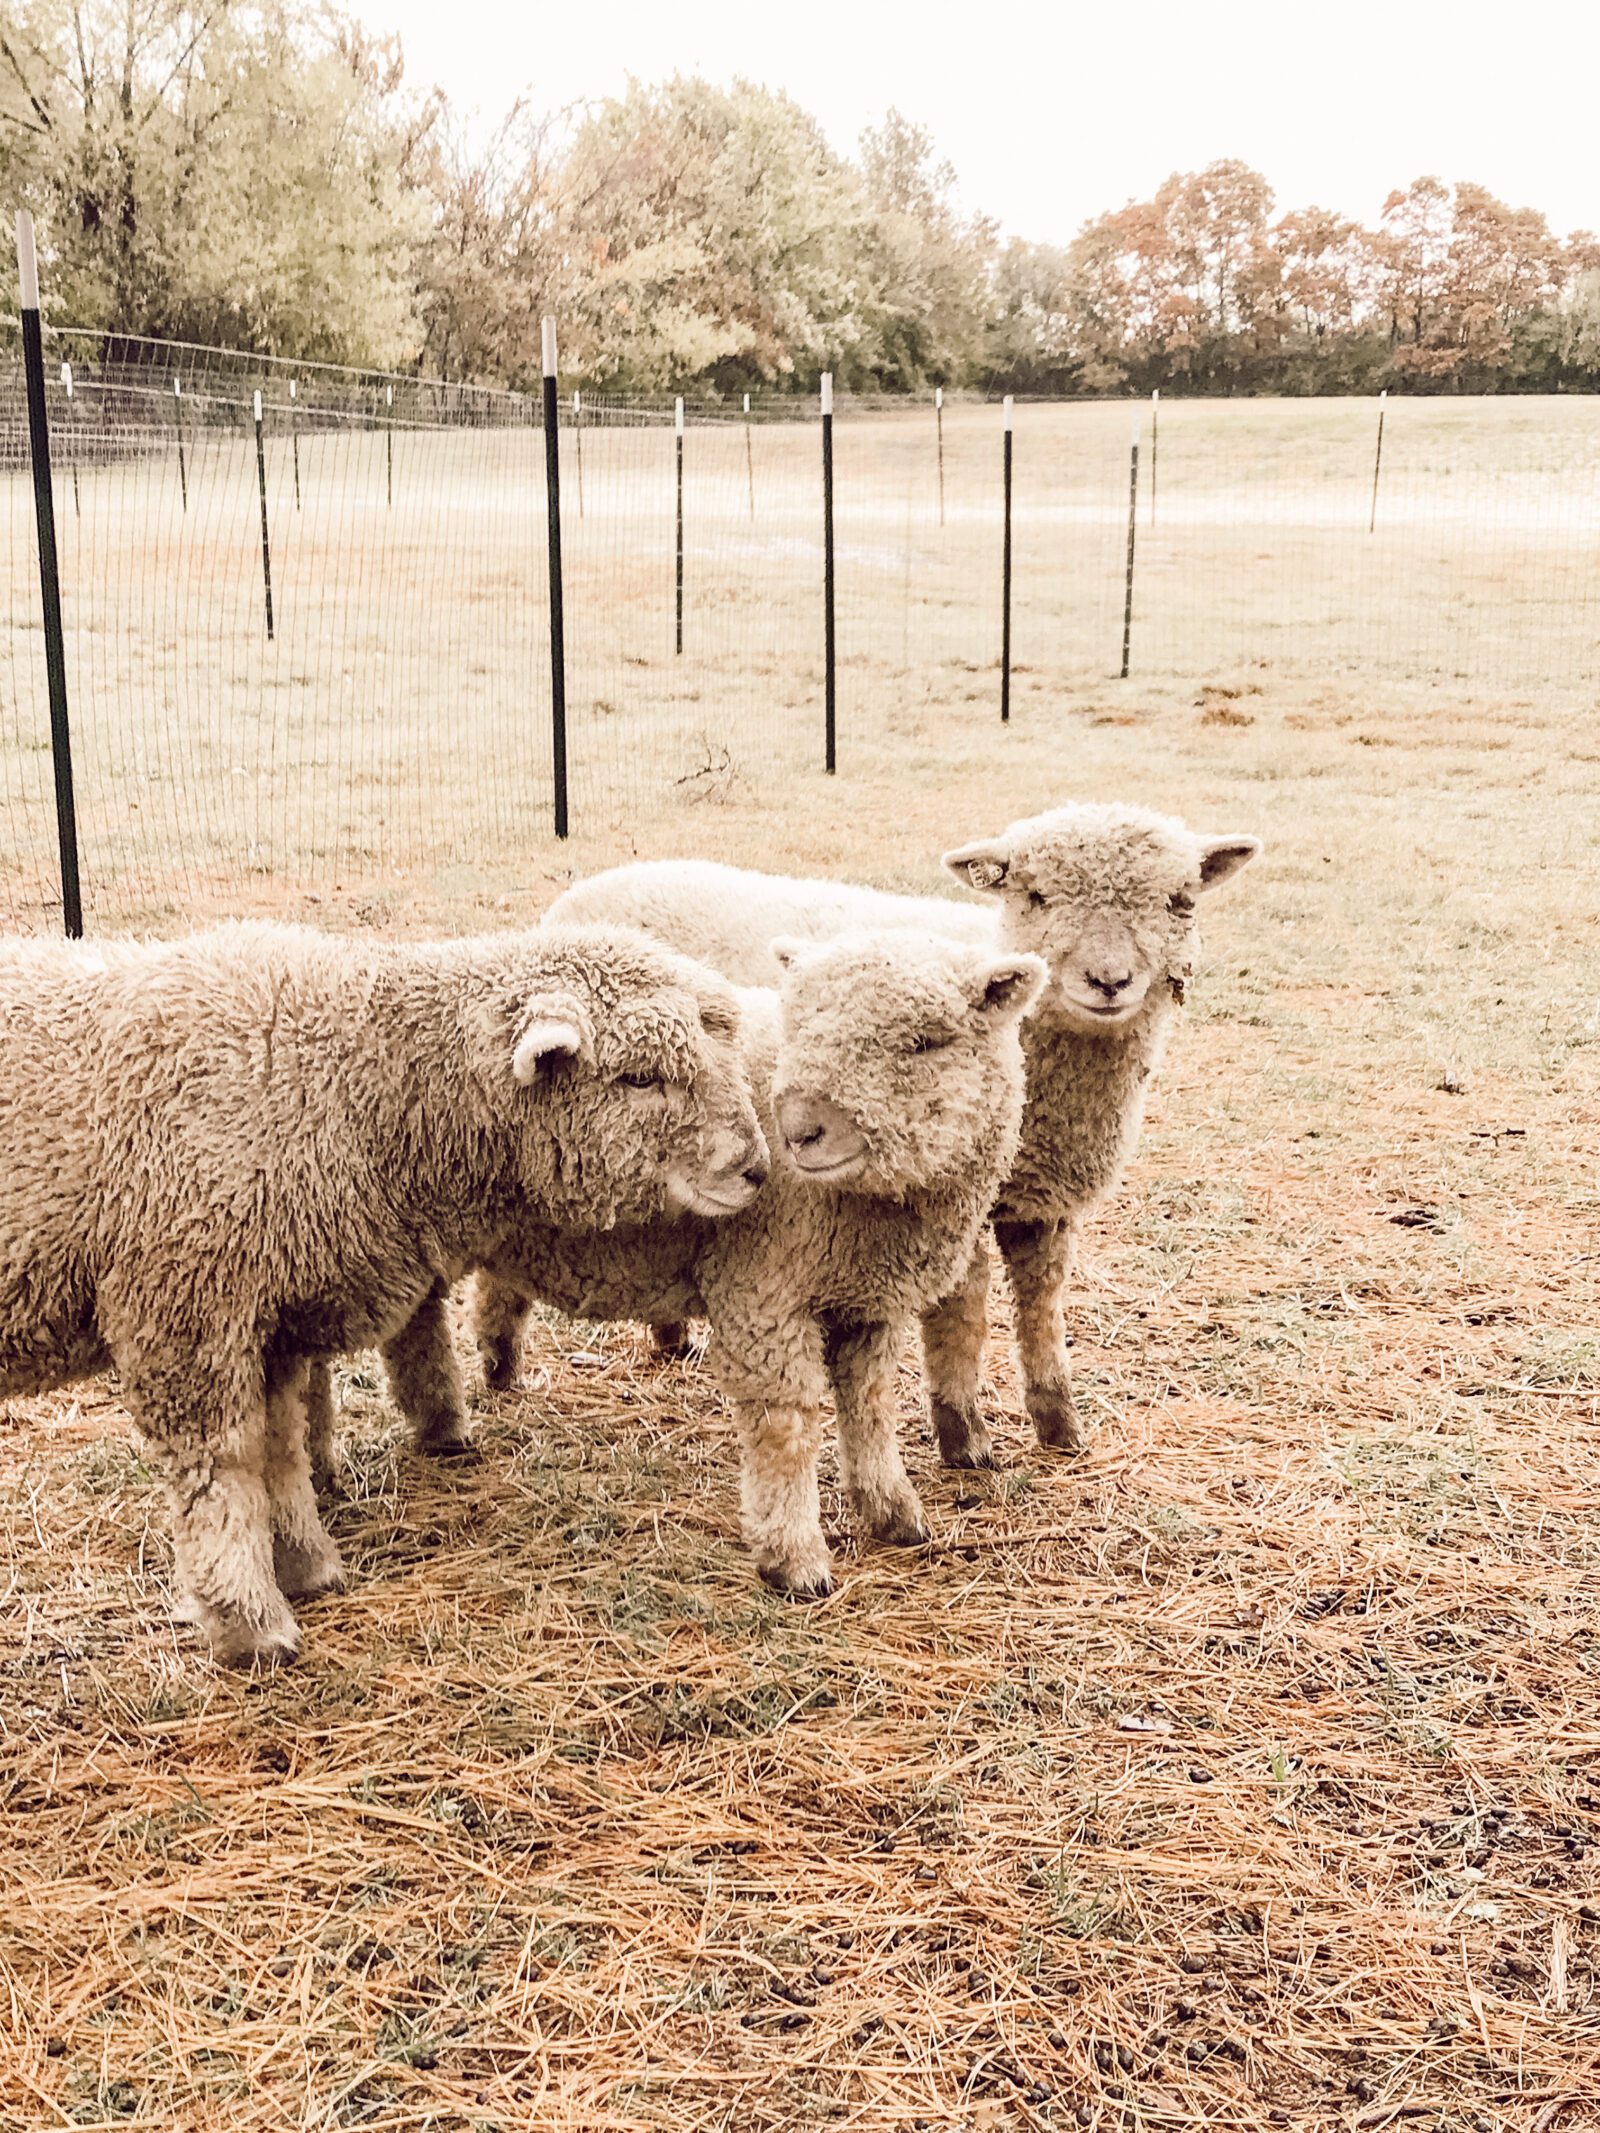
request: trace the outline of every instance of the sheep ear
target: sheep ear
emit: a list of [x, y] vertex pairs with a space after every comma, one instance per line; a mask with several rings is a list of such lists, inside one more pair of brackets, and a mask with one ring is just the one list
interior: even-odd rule
[[593, 1059], [593, 1034], [586, 1013], [574, 1001], [531, 1003], [531, 1017], [516, 1045], [511, 1063], [514, 1080], [525, 1085], [535, 1082], [544, 1064], [566, 1058]]
[[997, 893], [1003, 888], [1011, 865], [1011, 853], [997, 840], [981, 840], [945, 853], [940, 864], [957, 879], [972, 889], [988, 893]]
[[1201, 890], [1209, 890], [1220, 886], [1258, 854], [1262, 848], [1260, 839], [1242, 835], [1225, 835], [1202, 839], [1199, 883]]
[[779, 936], [770, 943], [771, 952], [782, 970], [791, 970], [806, 961], [817, 944], [792, 936]]
[[1003, 1023], [1019, 1019], [1034, 1005], [1047, 979], [1047, 966], [1040, 957], [1023, 954], [987, 962], [977, 971], [971, 987], [973, 1007], [982, 1015]]

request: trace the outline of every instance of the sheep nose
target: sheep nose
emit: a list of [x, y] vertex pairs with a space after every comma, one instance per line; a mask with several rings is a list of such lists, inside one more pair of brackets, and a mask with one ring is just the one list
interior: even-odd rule
[[766, 1181], [769, 1174], [769, 1167], [766, 1160], [758, 1157], [752, 1160], [741, 1172], [742, 1179], [755, 1189], [759, 1189]]
[[1128, 971], [1118, 975], [1111, 975], [1089, 971], [1085, 973], [1088, 985], [1110, 1001], [1132, 984], [1132, 972]]
[[827, 1096], [789, 1090], [776, 1102], [777, 1122], [791, 1158], [801, 1171], [831, 1172], [860, 1161], [867, 1143], [854, 1119]]

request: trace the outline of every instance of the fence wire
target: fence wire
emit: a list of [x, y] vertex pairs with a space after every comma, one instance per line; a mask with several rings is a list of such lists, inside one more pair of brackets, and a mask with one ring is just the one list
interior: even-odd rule
[[[539, 400], [512, 393], [58, 330], [47, 333], [47, 383], [85, 905], [90, 927], [194, 918], [259, 900], [260, 886], [345, 888], [402, 877], [502, 878], [550, 842], [553, 809], [544, 447]], [[1016, 408], [1012, 727], [1026, 734], [1099, 685], [1136, 708], [1140, 682], [1426, 684], [1440, 691], [1441, 718], [1465, 695], [1519, 697], [1600, 687], [1600, 403], [1578, 400], [1390, 401], [1374, 514], [1375, 402], [1169, 401], [1142, 418], [1131, 677], [1120, 683], [1130, 446], [1129, 403], [1027, 403]], [[565, 394], [561, 402], [568, 741], [572, 827], [625, 845], [639, 822], [733, 792], [792, 789], [821, 768], [823, 680], [821, 434], [814, 400], [690, 404], [683, 437], [682, 651], [677, 650], [677, 445], [671, 400]], [[840, 775], [857, 752], [928, 751], [999, 719], [1002, 431], [998, 407], [839, 401], [835, 435]], [[0, 335], [0, 923], [43, 928], [60, 920], [49, 728], [22, 371], [17, 338]]]

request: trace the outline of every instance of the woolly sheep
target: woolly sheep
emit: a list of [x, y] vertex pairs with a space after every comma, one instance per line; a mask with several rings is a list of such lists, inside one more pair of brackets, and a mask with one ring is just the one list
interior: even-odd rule
[[734, 1406], [741, 1436], [743, 1529], [761, 1575], [780, 1590], [805, 1598], [832, 1590], [815, 1475], [826, 1392], [834, 1391], [840, 1470], [858, 1524], [876, 1538], [910, 1544], [926, 1539], [926, 1520], [899, 1453], [892, 1384], [904, 1327], [966, 1272], [994, 1195], [1015, 1156], [1025, 1087], [1018, 1025], [1046, 979], [1041, 959], [904, 932], [776, 943], [782, 990], [741, 996], [748, 1066], [764, 1128], [783, 1156], [749, 1207], [718, 1222], [670, 1221], [588, 1237], [526, 1226], [487, 1257], [476, 1300], [476, 1324], [491, 1383], [509, 1382], [522, 1320], [533, 1297], [580, 1317], [637, 1319], [663, 1326], [700, 1314], [710, 1318], [709, 1369]]
[[[1250, 835], [1202, 835], [1174, 818], [1126, 805], [1070, 804], [945, 854], [944, 866], [958, 881], [992, 899], [987, 909], [930, 898], [888, 897], [867, 888], [762, 875], [702, 862], [656, 862], [621, 867], [579, 883], [552, 906], [546, 922], [605, 919], [634, 923], [748, 984], [770, 972], [772, 937], [803, 930], [820, 939], [844, 926], [911, 923], [1045, 957], [1050, 985], [1022, 1033], [1029, 1085], [1019, 1159], [995, 1201], [994, 1231], [1012, 1288], [1027, 1410], [1041, 1445], [1073, 1451], [1083, 1442], [1071, 1392], [1062, 1295], [1080, 1225], [1115, 1187], [1138, 1136], [1145, 1094], [1199, 951], [1196, 899], [1229, 879], [1261, 849]], [[964, 1282], [923, 1319], [923, 1348], [932, 1417], [943, 1461], [952, 1466], [989, 1466], [994, 1455], [978, 1403], [988, 1280], [988, 1254], [980, 1249]]]
[[47, 1390], [115, 1363], [125, 1401], [160, 1462], [170, 1504], [178, 1591], [224, 1661], [291, 1659], [300, 1640], [288, 1599], [339, 1589], [343, 1568], [317, 1513], [305, 1456], [306, 1359], [382, 1340], [442, 1303], [447, 1278], [525, 1216], [586, 1227], [742, 1204], [765, 1174], [765, 1149], [742, 1072], [733, 989], [713, 974], [621, 928], [569, 928], [435, 945], [359, 946], [291, 928], [246, 923], [166, 945], [93, 951], [0, 943], [0, 1017], [7, 1069], [0, 1085], [0, 1397]]

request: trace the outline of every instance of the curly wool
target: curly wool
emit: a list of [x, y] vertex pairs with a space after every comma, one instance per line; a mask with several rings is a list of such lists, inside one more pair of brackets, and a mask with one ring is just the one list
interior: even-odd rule
[[[163, 1465], [172, 1510], [179, 1582], [222, 1657], [291, 1657], [299, 1639], [284, 1595], [337, 1585], [339, 1562], [311, 1501], [303, 1438], [304, 1359], [390, 1339], [452, 1268], [479, 1257], [528, 1212], [588, 1226], [653, 1216], [672, 1203], [673, 1181], [758, 1140], [734, 1040], [737, 1006], [725, 981], [622, 928], [564, 929], [442, 944], [361, 946], [282, 926], [241, 923], [171, 944], [97, 949], [0, 944], [0, 1017], [7, 1071], [0, 1085], [0, 1396], [48, 1389], [115, 1363], [126, 1402]], [[646, 1102], [619, 1075], [660, 1075], [667, 1088]]]
[[[946, 856], [946, 869], [988, 900], [983, 907], [693, 862], [642, 864], [610, 870], [570, 890], [551, 912], [627, 920], [744, 981], [770, 963], [772, 938], [784, 933], [827, 937], [852, 926], [921, 924], [948, 937], [1040, 954], [1050, 967], [1050, 983], [1023, 1031], [1028, 1093], [1018, 1156], [996, 1198], [997, 1233], [1016, 1292], [1028, 1406], [1042, 1441], [1069, 1447], [1080, 1441], [1068, 1385], [1060, 1296], [1076, 1230], [1116, 1186], [1137, 1141], [1149, 1081], [1158, 1065], [1201, 949], [1195, 903], [1256, 853], [1254, 838], [1203, 836], [1175, 818], [1131, 805], [1087, 803], [1061, 806]], [[977, 1403], [987, 1269], [980, 1258], [948, 1310], [924, 1330], [933, 1415], [945, 1458], [956, 1464], [987, 1464], [990, 1454]], [[1114, 954], [1148, 983], [1136, 1009], [1113, 1026], [1100, 1026], [1082, 1007], [1085, 964]]]
[[819, 1593], [831, 1584], [815, 1486], [819, 1417], [831, 1384], [837, 1409], [842, 1471], [858, 1517], [871, 1533], [908, 1541], [927, 1531], [896, 1443], [891, 1377], [905, 1325], [963, 1275], [1018, 1142], [1024, 1083], [1018, 1024], [1045, 978], [1038, 960], [894, 932], [792, 948], [781, 991], [744, 995], [745, 1052], [763, 1126], [776, 1147], [785, 1096], [822, 1091], [855, 1123], [867, 1147], [861, 1170], [847, 1185], [818, 1184], [782, 1161], [747, 1210], [715, 1223], [660, 1224], [589, 1239], [523, 1230], [492, 1256], [478, 1294], [478, 1322], [493, 1377], [505, 1376], [508, 1343], [530, 1296], [578, 1316], [638, 1318], [661, 1325], [705, 1312], [712, 1324], [709, 1369], [738, 1412], [744, 1446], [745, 1531], [763, 1576], [788, 1591]]

